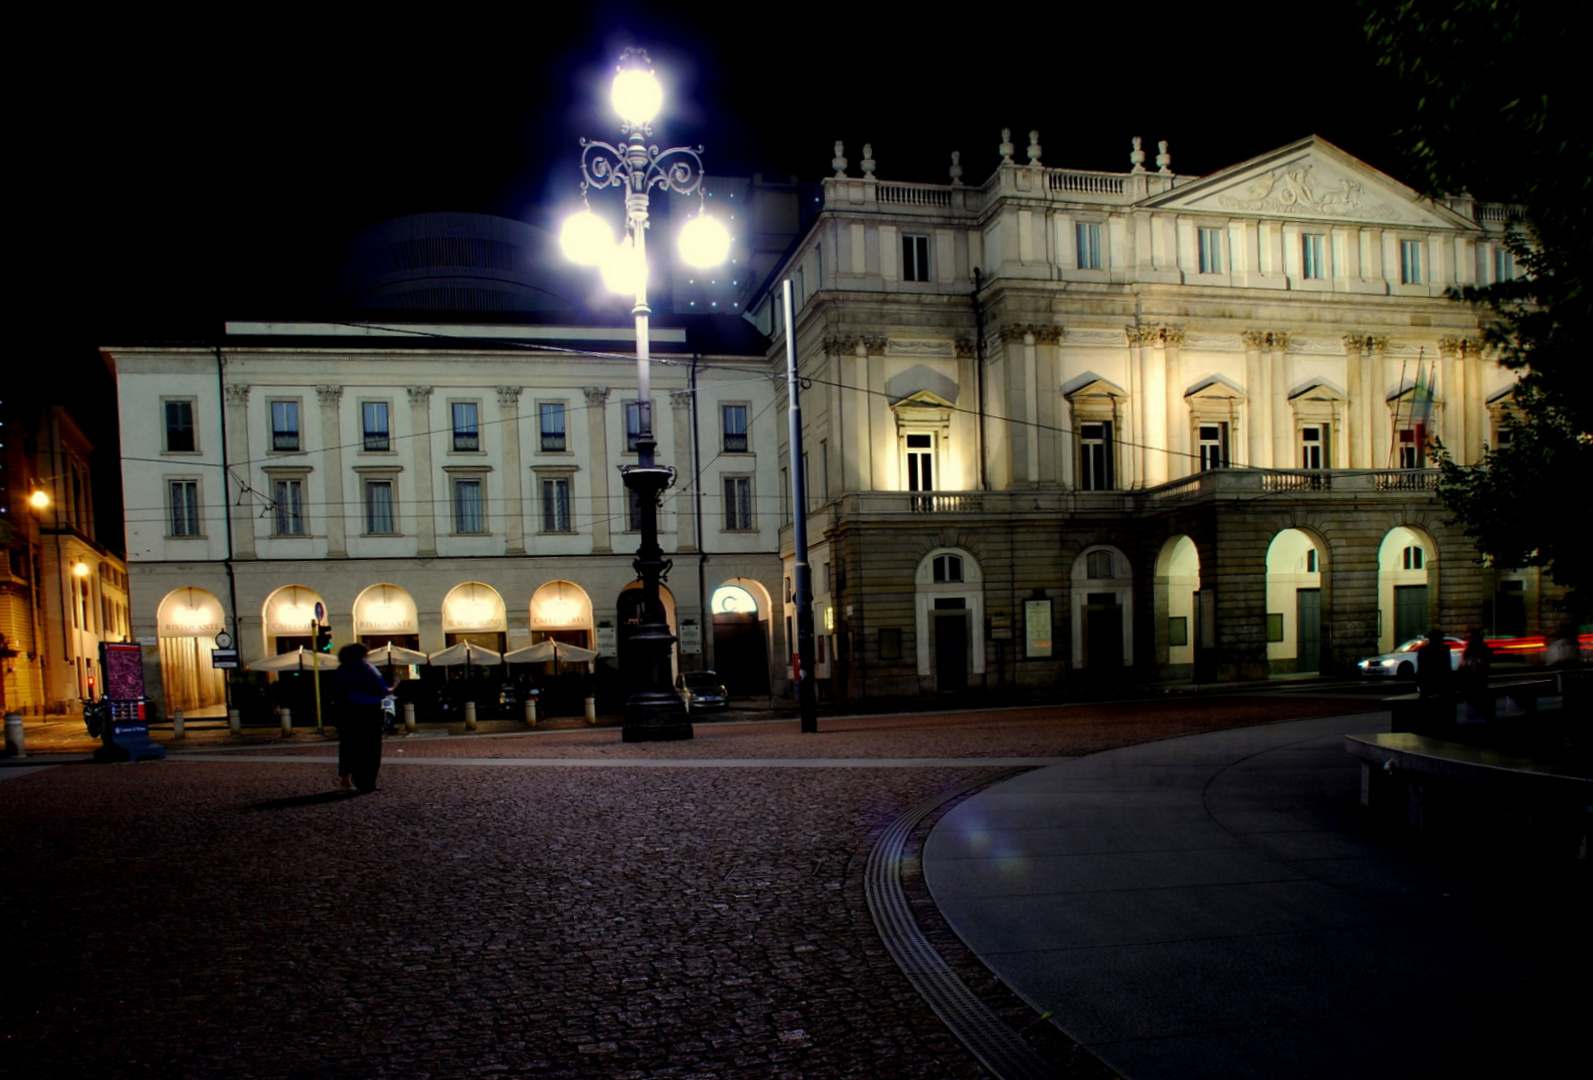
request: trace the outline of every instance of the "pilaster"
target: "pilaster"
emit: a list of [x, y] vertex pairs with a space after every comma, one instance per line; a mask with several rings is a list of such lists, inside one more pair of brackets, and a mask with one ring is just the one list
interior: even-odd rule
[[610, 393], [609, 387], [583, 387], [583, 393], [586, 400], [585, 419], [588, 446], [592, 465], [591, 491], [593, 549], [594, 553], [612, 553], [611, 533], [614, 508], [611, 504], [610, 493], [609, 445], [607, 431], [606, 406]]
[[523, 388], [518, 386], [499, 386], [495, 388], [501, 419], [501, 439], [505, 477], [503, 483], [505, 505], [504, 518], [506, 544], [505, 553], [512, 557], [526, 554], [523, 488], [525, 481], [521, 468], [519, 401]]
[[[247, 485], [251, 479], [248, 409], [251, 387], [246, 384], [234, 384], [225, 385], [226, 417], [229, 457], [239, 460], [242, 473], [242, 482]], [[256, 524], [259, 518], [253, 507], [253, 503], [250, 499], [242, 505], [241, 511], [232, 515], [232, 546], [234, 559], [256, 559]], [[226, 505], [234, 503], [232, 461], [223, 462], [223, 474], [218, 479], [221, 497]]]
[[433, 386], [409, 386], [407, 390], [411, 408], [411, 425], [414, 437], [413, 453], [415, 465], [415, 484], [417, 556], [427, 557], [436, 556], [436, 508], [434, 500], [434, 480], [432, 464], [432, 451], [433, 439], [429, 408]]
[[322, 449], [326, 468], [323, 480], [326, 504], [325, 518], [328, 544], [327, 558], [347, 558], [346, 523], [347, 509], [344, 498], [342, 448], [340, 429], [340, 404], [343, 392], [342, 385], [317, 385], [315, 389], [320, 407]]
[[673, 498], [678, 551], [694, 551], [699, 550], [696, 508], [698, 496], [697, 485], [700, 480], [697, 467], [697, 447], [692, 437], [692, 411], [696, 397], [691, 390], [675, 390], [670, 392], [670, 401], [674, 430], [675, 447], [690, 448], [689, 457], [681, 462], [680, 472], [691, 477], [691, 482], [683, 487], [677, 483]]

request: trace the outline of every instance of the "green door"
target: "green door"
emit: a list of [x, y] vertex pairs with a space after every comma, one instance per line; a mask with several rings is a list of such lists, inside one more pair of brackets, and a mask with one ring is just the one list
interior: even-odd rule
[[1394, 593], [1394, 645], [1399, 644], [1414, 637], [1425, 634], [1429, 627], [1428, 598], [1428, 585], [1423, 585], [1395, 586]]
[[1316, 672], [1320, 670], [1321, 638], [1320, 589], [1297, 589], [1297, 645], [1296, 672]]

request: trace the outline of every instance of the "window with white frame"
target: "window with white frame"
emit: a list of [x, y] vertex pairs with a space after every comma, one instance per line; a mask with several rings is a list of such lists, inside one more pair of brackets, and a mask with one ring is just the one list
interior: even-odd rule
[[930, 492], [935, 490], [935, 436], [931, 433], [907, 433], [904, 437], [906, 483], [909, 492]]
[[1402, 284], [1411, 285], [1423, 284], [1424, 278], [1422, 260], [1422, 240], [1400, 240], [1400, 280]]
[[458, 534], [481, 534], [486, 532], [485, 493], [485, 479], [478, 477], [455, 477], [452, 482], [452, 500], [454, 532]]
[[1091, 491], [1111, 490], [1115, 487], [1112, 423], [1107, 421], [1081, 423], [1078, 428], [1079, 456], [1079, 485], [1082, 490]]
[[1425, 466], [1424, 453], [1425, 449], [1419, 428], [1402, 428], [1397, 433], [1399, 469], [1419, 469]]
[[365, 521], [365, 533], [373, 535], [390, 535], [396, 533], [394, 508], [393, 483], [391, 479], [366, 479], [363, 484]]
[[1219, 227], [1199, 227], [1198, 232], [1198, 266], [1200, 274], [1221, 274], [1223, 265], [1221, 245], [1223, 229]]
[[1302, 277], [1306, 279], [1323, 279], [1328, 276], [1326, 236], [1322, 234], [1306, 233], [1301, 236]]
[[[638, 452], [638, 446], [644, 426], [651, 431], [651, 402], [629, 401], [625, 403], [626, 417], [626, 451], [633, 453]], [[644, 415], [648, 422], [644, 425]]]
[[477, 402], [450, 402], [451, 416], [452, 450], [456, 452], [476, 452], [481, 450], [479, 419], [479, 406]]
[[1504, 282], [1514, 280], [1516, 276], [1514, 255], [1506, 246], [1500, 244], [1495, 246], [1493, 256], [1494, 282]]
[[954, 554], [947, 553], [933, 557], [931, 569], [933, 583], [952, 583], [964, 581], [964, 566], [961, 556]]
[[571, 478], [567, 476], [543, 476], [540, 481], [542, 505], [542, 533], [563, 533], [573, 531], [571, 512]]
[[276, 478], [273, 483], [274, 521], [274, 534], [280, 536], [302, 536], [307, 534], [304, 497], [304, 480], [296, 478]]
[[726, 404], [721, 407], [723, 451], [727, 453], [742, 453], [749, 451], [748, 426], [748, 407], [744, 404]]
[[902, 235], [902, 280], [913, 282], [926, 282], [930, 281], [929, 264], [929, 237], [925, 235]]
[[198, 486], [198, 480], [173, 480], [168, 483], [170, 514], [170, 535], [174, 537], [196, 537], [201, 535]]
[[1199, 466], [1201, 471], [1227, 467], [1229, 462], [1228, 449], [1229, 426], [1227, 422], [1201, 423], [1197, 429], [1198, 440]]
[[271, 424], [271, 450], [275, 452], [295, 452], [301, 449], [300, 437], [299, 404], [297, 400], [278, 400], [269, 401]]
[[1300, 427], [1300, 467], [1305, 470], [1319, 471], [1330, 466], [1329, 433], [1329, 424], [1305, 424]]
[[567, 451], [566, 410], [564, 402], [538, 402], [539, 424], [539, 447], [542, 452], [555, 453]]
[[164, 449], [170, 453], [190, 453], [196, 451], [197, 445], [195, 426], [194, 403], [193, 399], [168, 399], [163, 402], [165, 440]]
[[1097, 222], [1076, 222], [1077, 265], [1079, 269], [1102, 269], [1101, 233], [1101, 224]]
[[724, 529], [729, 530], [750, 530], [755, 528], [752, 488], [752, 478], [747, 476], [725, 476], [723, 480], [724, 510]]
[[389, 417], [389, 403], [384, 401], [362, 401], [361, 406], [362, 432], [362, 449], [367, 452], [386, 452], [391, 450], [391, 435]]
[[1086, 554], [1086, 569], [1088, 578], [1095, 580], [1106, 580], [1118, 577], [1114, 571], [1114, 562], [1112, 552], [1104, 550], [1096, 550]]

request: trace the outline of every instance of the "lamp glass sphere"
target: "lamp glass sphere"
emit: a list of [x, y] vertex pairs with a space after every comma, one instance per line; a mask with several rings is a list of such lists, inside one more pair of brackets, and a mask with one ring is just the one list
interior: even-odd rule
[[51, 501], [49, 496], [43, 489], [36, 489], [29, 498], [30, 504], [37, 509], [43, 509], [49, 506]]
[[727, 260], [731, 244], [730, 234], [725, 226], [715, 218], [702, 214], [688, 220], [681, 230], [679, 237], [679, 250], [685, 262], [694, 267], [704, 269], [720, 265]]
[[568, 217], [562, 227], [560, 237], [561, 246], [566, 256], [580, 265], [599, 266], [610, 260], [616, 247], [614, 235], [608, 223], [589, 210], [584, 210]]
[[648, 125], [661, 109], [663, 101], [663, 90], [652, 71], [646, 68], [631, 67], [620, 70], [615, 76], [611, 90], [611, 101], [620, 118], [632, 126]]
[[633, 245], [626, 241], [613, 246], [610, 255], [600, 265], [605, 286], [612, 292], [627, 297], [639, 296], [645, 284], [645, 268], [642, 264]]

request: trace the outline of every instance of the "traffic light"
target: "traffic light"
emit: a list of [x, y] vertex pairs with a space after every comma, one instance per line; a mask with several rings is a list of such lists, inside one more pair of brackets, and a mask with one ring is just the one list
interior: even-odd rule
[[332, 645], [332, 636], [329, 626], [321, 625], [316, 627], [315, 638], [315, 650], [321, 652], [330, 652]]

